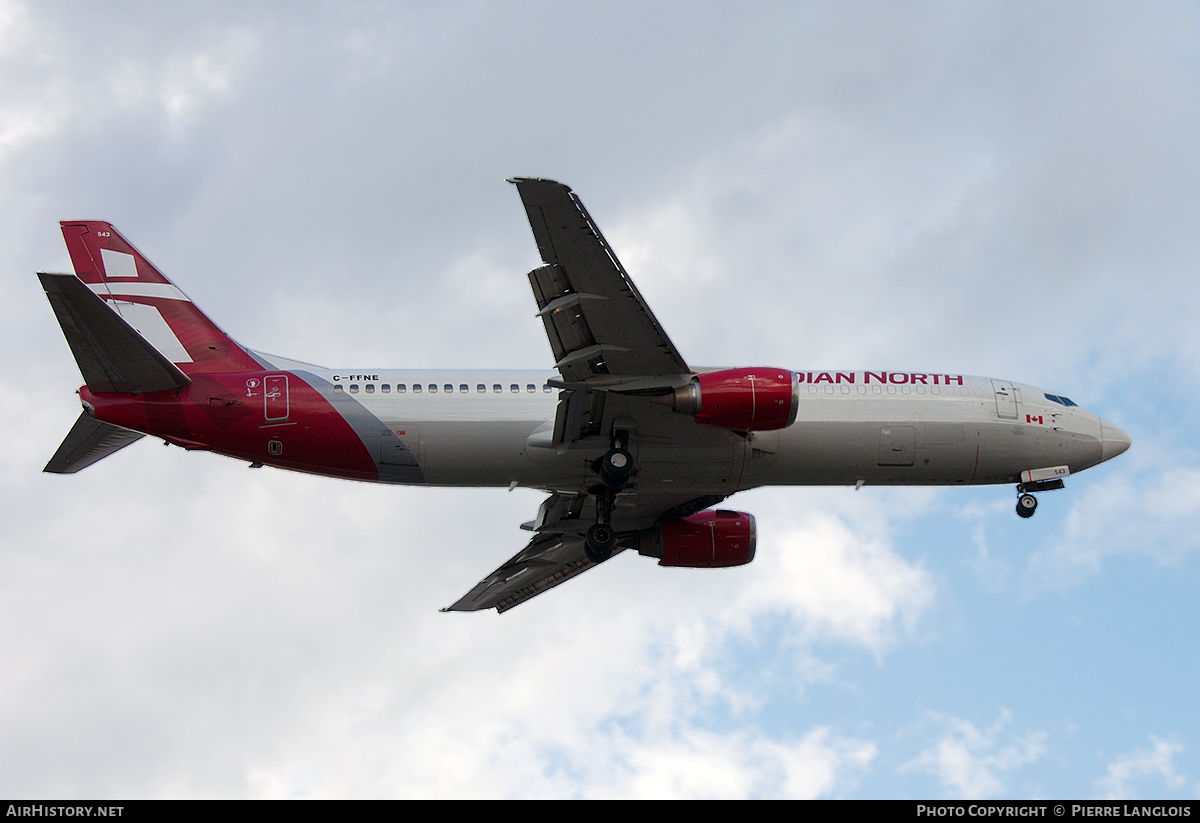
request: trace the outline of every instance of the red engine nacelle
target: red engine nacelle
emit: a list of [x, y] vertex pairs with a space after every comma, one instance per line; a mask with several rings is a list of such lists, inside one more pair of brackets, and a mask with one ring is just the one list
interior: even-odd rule
[[644, 540], [639, 553], [660, 558], [659, 565], [666, 566], [696, 568], [713, 568], [745, 565], [753, 560], [756, 547], [756, 530], [754, 517], [748, 513], [724, 510], [709, 510], [681, 519], [667, 519], [651, 532], [649, 540]]
[[797, 373], [776, 368], [739, 368], [700, 374], [685, 387], [676, 390], [664, 402], [680, 412], [693, 415], [696, 423], [737, 431], [765, 431], [785, 428], [795, 421], [799, 403], [799, 382]]

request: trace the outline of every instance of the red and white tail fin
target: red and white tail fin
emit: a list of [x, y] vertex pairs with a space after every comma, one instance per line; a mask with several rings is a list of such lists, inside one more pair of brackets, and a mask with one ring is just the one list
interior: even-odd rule
[[237, 372], [259, 370], [261, 364], [219, 328], [109, 223], [101, 221], [63, 221], [60, 225], [77, 277], [99, 296], [164, 356], [186, 374]]

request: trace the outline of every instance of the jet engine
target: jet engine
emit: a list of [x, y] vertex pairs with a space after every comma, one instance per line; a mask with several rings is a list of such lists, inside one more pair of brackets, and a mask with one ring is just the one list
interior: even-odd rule
[[737, 431], [764, 431], [786, 428], [796, 420], [799, 402], [799, 382], [797, 373], [781, 369], [752, 367], [717, 371], [700, 374], [689, 383], [657, 401], [681, 413], [693, 415], [696, 423]]
[[744, 565], [754, 560], [756, 545], [756, 530], [754, 517], [748, 513], [725, 510], [707, 510], [683, 519], [664, 519], [659, 525], [643, 534], [639, 554], [659, 558], [659, 566], [697, 568], [714, 568]]

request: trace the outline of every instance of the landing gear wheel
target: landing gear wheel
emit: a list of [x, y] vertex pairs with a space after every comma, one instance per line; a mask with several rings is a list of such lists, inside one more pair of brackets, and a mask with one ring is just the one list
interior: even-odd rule
[[1022, 494], [1018, 499], [1016, 510], [1019, 515], [1024, 518], [1032, 517], [1036, 510], [1037, 506], [1037, 500], [1032, 494]]
[[584, 546], [585, 555], [592, 563], [599, 563], [605, 561], [611, 556], [616, 540], [616, 535], [612, 528], [606, 524], [597, 523], [590, 527], [586, 535]]
[[615, 447], [608, 452], [601, 458], [598, 470], [602, 484], [609, 489], [618, 490], [625, 486], [629, 479], [633, 468], [633, 457], [625, 448]]

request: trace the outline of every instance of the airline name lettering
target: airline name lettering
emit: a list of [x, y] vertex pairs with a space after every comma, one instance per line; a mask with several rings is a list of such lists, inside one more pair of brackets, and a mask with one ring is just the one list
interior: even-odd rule
[[955, 385], [964, 386], [964, 377], [960, 375], [894, 372], [868, 372], [857, 372], [798, 372], [799, 383], [811, 383], [850, 384], [861, 383], [865, 385], [876, 384], [908, 384], [944, 386]]

